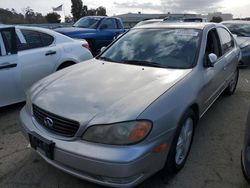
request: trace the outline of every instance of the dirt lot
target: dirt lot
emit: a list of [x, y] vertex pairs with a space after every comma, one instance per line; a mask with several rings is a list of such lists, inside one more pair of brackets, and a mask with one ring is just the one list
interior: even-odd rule
[[[239, 188], [250, 187], [245, 181], [241, 172], [240, 163], [240, 154], [245, 126], [246, 117], [250, 103], [250, 69], [244, 69], [240, 71], [240, 79], [237, 91], [232, 97], [220, 97], [219, 99], [205, 115], [201, 120], [197, 129], [192, 149], [189, 158], [185, 167], [182, 171], [167, 184], [162, 181], [157, 174], [138, 187], [141, 188], [145, 187], [150, 188], [204, 188], [210, 187], [231, 188]], [[59, 187], [66, 187], [99, 188], [100, 186], [81, 180], [66, 174], [45, 163], [37, 154], [28, 147], [28, 143], [21, 134], [18, 119], [19, 111], [23, 105], [16, 105], [11, 107], [0, 109], [0, 187], [16, 187], [20, 188], [29, 187], [48, 187], [52, 188]]]

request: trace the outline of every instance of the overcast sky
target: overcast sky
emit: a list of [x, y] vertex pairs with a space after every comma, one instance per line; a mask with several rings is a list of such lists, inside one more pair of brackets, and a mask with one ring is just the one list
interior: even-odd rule
[[[149, 13], [165, 13], [169, 12], [174, 13], [206, 13], [210, 12], [221, 11], [225, 13], [232, 13], [236, 17], [250, 17], [250, 0], [192, 0], [134, 0], [83, 0], [83, 4], [88, 6], [90, 8], [95, 8], [99, 6], [103, 6], [107, 8], [107, 13], [109, 16], [131, 12], [138, 13], [136, 12]], [[71, 6], [71, 0], [0, 0], [0, 8], [15, 8], [18, 12], [22, 12], [24, 7], [30, 6], [34, 11], [39, 12], [45, 14], [52, 11], [52, 7], [56, 7], [63, 3], [64, 6], [65, 14], [68, 15], [70, 14]]]

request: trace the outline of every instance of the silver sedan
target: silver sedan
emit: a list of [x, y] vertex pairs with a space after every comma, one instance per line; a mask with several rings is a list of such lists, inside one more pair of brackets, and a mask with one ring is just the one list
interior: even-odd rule
[[118, 187], [133, 187], [163, 168], [162, 174], [174, 174], [183, 168], [190, 150], [196, 126], [199, 120], [221, 94], [232, 95], [236, 89], [239, 73], [237, 67], [240, 56], [240, 50], [234, 38], [228, 29], [221, 24], [203, 23], [156, 23], [133, 28], [114, 42], [100, 54], [97, 58], [58, 72], [36, 83], [29, 91], [26, 106], [22, 109], [20, 117], [24, 135], [30, 142], [32, 147], [50, 164], [68, 173], [86, 180], [107, 186]]

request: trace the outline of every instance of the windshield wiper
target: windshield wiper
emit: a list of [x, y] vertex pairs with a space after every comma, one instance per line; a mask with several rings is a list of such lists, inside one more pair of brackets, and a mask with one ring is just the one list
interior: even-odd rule
[[111, 62], [116, 62], [116, 61], [110, 58], [106, 57], [98, 57], [100, 58], [96, 58], [98, 59]]
[[161, 65], [161, 64], [153, 62], [146, 61], [134, 60], [125, 60], [121, 62], [123, 63], [135, 65], [147, 66], [151, 67], [155, 67], [166, 68]]

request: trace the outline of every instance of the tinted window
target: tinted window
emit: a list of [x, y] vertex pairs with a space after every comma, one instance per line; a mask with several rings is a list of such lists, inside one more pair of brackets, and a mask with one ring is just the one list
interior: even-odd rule
[[10, 30], [6, 29], [7, 30], [3, 30], [1, 33], [5, 48], [6, 52], [6, 55], [8, 55], [16, 53], [16, 41], [14, 37], [15, 37], [15, 33], [14, 30]]
[[117, 27], [115, 19], [104, 19], [102, 23], [101, 28], [106, 29], [117, 29]]
[[116, 20], [118, 28], [119, 29], [123, 29], [121, 22], [118, 20]]
[[52, 44], [54, 40], [54, 37], [53, 37], [49, 35], [44, 33], [40, 33], [41, 41], [42, 39], [43, 46], [48, 46]]
[[48, 46], [52, 44], [54, 40], [55, 39], [51, 36], [47, 34], [41, 32], [29, 30], [22, 29], [21, 31], [26, 41], [26, 43], [19, 43], [18, 48], [19, 51], [24, 50], [37, 48], [42, 47]]
[[199, 30], [189, 29], [132, 29], [118, 40], [108, 49], [99, 57], [100, 59], [121, 63], [138, 65], [167, 68], [190, 68], [194, 66], [198, 47], [199, 46], [200, 32]]
[[217, 30], [220, 38], [222, 49], [223, 54], [227, 53], [229, 51], [233, 48], [234, 44], [234, 42], [233, 38], [228, 31], [223, 28], [218, 28]]
[[23, 35], [25, 39], [27, 44], [28, 44], [27, 49], [30, 49], [42, 47], [43, 45], [39, 32], [35, 31], [27, 30], [21, 30]]

